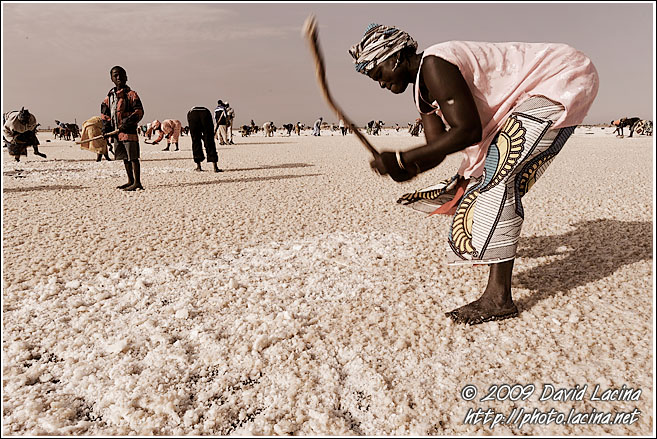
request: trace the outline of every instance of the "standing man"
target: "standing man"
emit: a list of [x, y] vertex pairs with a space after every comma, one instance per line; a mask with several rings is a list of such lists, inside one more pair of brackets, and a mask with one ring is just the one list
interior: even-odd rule
[[228, 144], [232, 145], [234, 144], [233, 140], [232, 127], [235, 116], [235, 115], [234, 111], [228, 102], [226, 102], [225, 105], [226, 109], [227, 121], [227, 134]]
[[157, 139], [154, 140], [152, 144], [155, 145], [159, 143], [166, 134], [167, 143], [167, 147], [162, 150], [164, 151], [169, 151], [171, 142], [175, 144], [175, 151], [179, 151], [179, 139], [182, 129], [182, 125], [179, 120], [165, 119], [160, 125], [160, 133]]
[[321, 134], [321, 124], [323, 120], [323, 119], [321, 116], [319, 119], [315, 121], [312, 134], [314, 136], [320, 136]]
[[38, 124], [35, 117], [26, 109], [23, 108], [19, 111], [13, 111], [6, 114], [4, 118], [5, 120], [3, 128], [3, 139], [7, 144], [8, 148], [8, 152], [18, 163], [21, 155], [27, 156], [27, 147], [32, 145], [34, 154], [44, 158], [46, 158], [45, 154], [39, 152], [38, 148], [39, 142], [36, 133]]
[[218, 100], [218, 104], [215, 110], [215, 120], [217, 125], [215, 133], [215, 139], [218, 139], [220, 141], [220, 145], [224, 145], [228, 143], [227, 138], [227, 114], [226, 107], [222, 100]]
[[193, 107], [187, 114], [187, 119], [189, 126], [189, 130], [192, 141], [192, 147], [194, 162], [197, 164], [196, 171], [202, 171], [201, 167], [201, 163], [205, 158], [203, 151], [202, 143], [204, 144], [207, 156], [207, 161], [213, 164], [214, 172], [222, 172], [217, 165], [218, 158], [214, 136], [214, 126], [211, 111], [204, 107]]
[[[140, 178], [140, 152], [137, 131], [138, 124], [144, 114], [142, 103], [136, 92], [127, 85], [127, 72], [120, 66], [114, 66], [110, 71], [110, 77], [115, 86], [108, 93], [101, 105], [101, 118], [103, 122], [103, 133], [106, 139], [113, 139], [115, 160], [124, 160], [128, 183], [116, 187], [126, 191], [144, 190]], [[108, 134], [118, 129], [118, 134], [110, 135]]]

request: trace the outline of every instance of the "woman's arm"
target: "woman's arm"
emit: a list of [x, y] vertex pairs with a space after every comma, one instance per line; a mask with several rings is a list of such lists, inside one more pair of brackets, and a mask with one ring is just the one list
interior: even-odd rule
[[430, 101], [436, 100], [450, 129], [446, 130], [442, 121], [437, 114], [421, 115], [424, 125], [427, 144], [403, 153], [402, 161], [411, 167], [425, 171], [434, 167], [441, 163], [448, 154], [460, 151], [480, 141], [482, 136], [482, 128], [481, 123], [474, 99], [467, 83], [456, 66], [438, 57], [428, 55], [422, 65], [421, 77], [428, 92]]

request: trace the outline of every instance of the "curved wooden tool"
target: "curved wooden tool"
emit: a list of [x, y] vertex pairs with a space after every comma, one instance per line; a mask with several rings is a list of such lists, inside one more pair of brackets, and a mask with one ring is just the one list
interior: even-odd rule
[[364, 146], [372, 153], [375, 158], [379, 158], [379, 153], [346, 115], [340, 107], [335, 102], [330, 93], [326, 79], [326, 75], [323, 56], [319, 47], [318, 31], [317, 19], [312, 15], [307, 18], [303, 28], [303, 33], [308, 41], [315, 60], [316, 72], [317, 80], [320, 88], [326, 101], [332, 110], [352, 129], [354, 133]]

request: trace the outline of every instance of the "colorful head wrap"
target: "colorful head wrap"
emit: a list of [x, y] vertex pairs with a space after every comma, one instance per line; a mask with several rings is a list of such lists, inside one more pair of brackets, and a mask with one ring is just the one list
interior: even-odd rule
[[349, 53], [354, 59], [356, 71], [366, 74], [379, 64], [406, 47], [410, 47], [417, 48], [417, 42], [407, 33], [396, 28], [372, 23], [367, 28], [361, 41], [349, 49]]

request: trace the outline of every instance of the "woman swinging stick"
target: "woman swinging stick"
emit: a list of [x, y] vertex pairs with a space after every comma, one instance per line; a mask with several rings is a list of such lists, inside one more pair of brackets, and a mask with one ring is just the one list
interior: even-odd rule
[[393, 93], [400, 94], [412, 83], [415, 105], [423, 121], [426, 144], [407, 151], [387, 151], [374, 154], [371, 166], [381, 175], [387, 175], [397, 182], [410, 180], [418, 174], [438, 166], [450, 153], [463, 152], [464, 158], [455, 176], [430, 190], [405, 195], [399, 200], [408, 204], [429, 199], [439, 200], [442, 205], [434, 212], [454, 215], [448, 237], [448, 264], [487, 264], [491, 267], [488, 283], [480, 299], [445, 314], [457, 322], [473, 325], [493, 320], [501, 320], [517, 316], [518, 310], [512, 299], [511, 288], [512, 271], [524, 216], [522, 198], [561, 150], [577, 125], [582, 122], [597, 95], [599, 80], [594, 64], [582, 53], [564, 44], [538, 43], [496, 43], [453, 41], [436, 44], [417, 54], [417, 43], [405, 32], [393, 27], [370, 24], [360, 42], [349, 50], [357, 71], [366, 75]]

